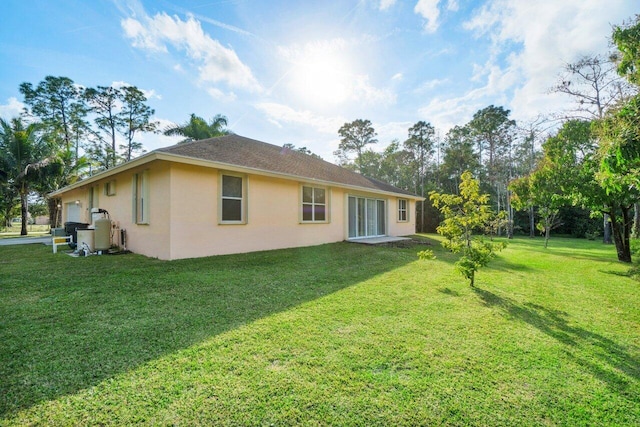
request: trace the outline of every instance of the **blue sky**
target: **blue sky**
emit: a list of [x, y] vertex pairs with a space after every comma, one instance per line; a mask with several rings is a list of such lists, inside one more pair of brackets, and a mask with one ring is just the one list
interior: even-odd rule
[[[607, 52], [611, 27], [639, 13], [635, 0], [412, 0], [310, 1], [196, 0], [178, 1], [122, 0], [4, 0], [0, 32], [0, 116], [7, 118], [18, 114], [22, 106], [18, 85], [24, 81], [36, 84], [48, 75], [65, 76], [84, 86], [130, 83], [145, 91], [161, 125], [185, 122], [191, 112], [208, 119], [218, 113], [225, 114], [234, 133], [279, 145], [290, 143], [308, 148], [331, 162], [339, 141], [337, 131], [342, 124], [359, 118], [371, 120], [378, 134], [378, 151], [395, 139], [405, 140], [408, 128], [420, 119], [433, 123], [443, 136], [452, 125], [468, 123], [474, 112], [491, 104], [511, 109], [513, 118], [523, 121], [567, 107], [567, 99], [548, 93], [564, 63], [575, 61], [581, 55]], [[175, 138], [145, 134], [140, 140], [148, 150], [176, 142]]]

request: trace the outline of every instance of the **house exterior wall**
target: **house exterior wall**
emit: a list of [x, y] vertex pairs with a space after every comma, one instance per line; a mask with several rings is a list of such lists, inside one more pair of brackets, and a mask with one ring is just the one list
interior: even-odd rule
[[390, 199], [389, 208], [389, 219], [388, 235], [393, 236], [406, 236], [415, 234], [416, 227], [415, 222], [416, 205], [414, 200], [408, 199], [403, 199], [407, 201], [407, 212], [408, 218], [406, 222], [398, 221], [398, 197], [394, 197]]
[[[98, 188], [97, 207], [107, 210], [115, 224], [114, 243], [119, 243], [119, 229], [126, 229], [128, 249], [136, 253], [168, 260], [306, 246], [342, 241], [348, 238], [347, 200], [349, 195], [386, 200], [386, 234], [393, 236], [412, 235], [415, 231], [415, 201], [406, 198], [410, 214], [407, 222], [398, 222], [398, 206], [396, 197], [335, 187], [327, 187], [313, 183], [251, 174], [244, 175], [246, 187], [246, 224], [221, 224], [219, 216], [220, 190], [220, 174], [226, 171], [203, 166], [157, 160], [62, 194], [63, 221], [68, 221], [63, 207], [78, 200], [82, 209], [82, 221], [90, 223], [89, 200], [89, 187]], [[303, 223], [301, 218], [302, 198], [301, 185], [325, 188], [328, 202], [328, 221], [321, 223]], [[146, 171], [149, 176], [149, 224], [136, 224], [133, 215], [133, 176]], [[106, 195], [105, 186], [108, 182], [115, 191], [115, 195]]]
[[[90, 187], [96, 188], [97, 196], [96, 207], [107, 210], [116, 228], [113, 233], [113, 242], [120, 245], [120, 230], [125, 228], [127, 239], [127, 249], [148, 256], [163, 259], [170, 259], [170, 225], [169, 206], [170, 194], [165, 190], [169, 188], [170, 180], [170, 165], [166, 162], [155, 162], [139, 168], [125, 171], [111, 177], [68, 191], [61, 195], [63, 212], [62, 217], [64, 222], [69, 221], [68, 203], [77, 204], [82, 208], [80, 222], [91, 223], [90, 205]], [[133, 178], [135, 174], [139, 174], [148, 170], [149, 200], [149, 224], [136, 224], [133, 217]], [[115, 194], [111, 195], [105, 194], [105, 186], [108, 182], [115, 190]]]
[[176, 259], [314, 245], [344, 240], [342, 221], [343, 203], [340, 190], [329, 189], [330, 196], [329, 211], [330, 222], [324, 223], [301, 223], [300, 218], [301, 203], [300, 199], [301, 183], [298, 182], [255, 175], [246, 175], [247, 192], [246, 196], [247, 216], [245, 224], [219, 224], [218, 204], [220, 200], [219, 175], [225, 171], [194, 166], [177, 164], [172, 166], [171, 181], [172, 202], [171, 207], [171, 258]]

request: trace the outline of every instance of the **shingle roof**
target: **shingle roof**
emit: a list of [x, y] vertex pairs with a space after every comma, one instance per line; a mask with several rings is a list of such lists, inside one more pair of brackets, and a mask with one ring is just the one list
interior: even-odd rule
[[280, 174], [294, 176], [310, 180], [316, 180], [373, 190], [402, 194], [416, 197], [414, 194], [378, 180], [364, 176], [320, 159], [289, 149], [233, 134], [220, 137], [178, 144], [155, 150], [159, 152], [253, 169]]

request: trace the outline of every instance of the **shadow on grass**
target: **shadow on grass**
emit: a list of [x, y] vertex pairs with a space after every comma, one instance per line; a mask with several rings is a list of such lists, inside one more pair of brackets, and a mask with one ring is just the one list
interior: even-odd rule
[[74, 393], [154, 359], [190, 346], [219, 334], [343, 289], [415, 260], [415, 251], [339, 243], [314, 247], [166, 262], [134, 255], [74, 258], [59, 254], [55, 256], [45, 247], [5, 247], [0, 255], [0, 419], [44, 401]]
[[586, 368], [596, 377], [607, 384], [614, 390], [625, 395], [631, 381], [640, 381], [640, 358], [630, 353], [628, 349], [601, 335], [580, 327], [570, 326], [568, 319], [568, 314], [562, 311], [552, 310], [538, 304], [529, 303], [521, 305], [512, 300], [479, 288], [473, 289], [485, 306], [499, 309], [510, 318], [525, 322], [565, 345], [564, 353], [580, 365]]
[[511, 261], [507, 258], [498, 252], [495, 258], [485, 267], [488, 269], [500, 271], [515, 272], [529, 272], [536, 270], [527, 265], [519, 263], [515, 263]]
[[439, 288], [437, 291], [446, 295], [457, 297], [461, 296], [461, 294], [457, 291], [451, 289], [447, 287], [443, 288]]
[[510, 241], [530, 251], [548, 255], [558, 255], [570, 257], [574, 259], [589, 261], [609, 262], [616, 259], [615, 245], [606, 244], [582, 239], [562, 237], [557, 237], [551, 240], [547, 248], [544, 247], [544, 240], [540, 238], [532, 238], [517, 237]]
[[625, 271], [603, 270], [599, 270], [600, 272], [621, 277], [627, 277], [639, 282], [640, 282], [640, 266], [634, 266]]

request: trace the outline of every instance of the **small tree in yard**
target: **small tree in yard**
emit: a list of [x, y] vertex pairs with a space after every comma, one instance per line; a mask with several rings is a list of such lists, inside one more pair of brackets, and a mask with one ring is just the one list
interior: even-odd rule
[[[490, 262], [496, 252], [506, 247], [506, 243], [489, 242], [475, 236], [474, 232], [483, 230], [492, 220], [494, 215], [490, 207], [488, 194], [479, 194], [479, 181], [473, 178], [469, 171], [462, 173], [459, 195], [451, 194], [441, 194], [431, 191], [430, 198], [434, 207], [438, 208], [444, 216], [444, 220], [436, 230], [448, 240], [442, 242], [442, 246], [455, 253], [463, 253], [456, 263], [457, 269], [470, 281], [470, 285], [474, 287], [475, 272]], [[419, 253], [420, 258], [432, 258], [432, 255]]]

